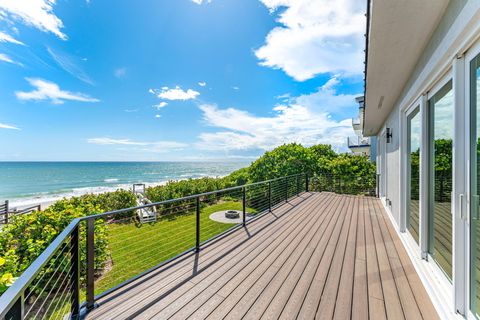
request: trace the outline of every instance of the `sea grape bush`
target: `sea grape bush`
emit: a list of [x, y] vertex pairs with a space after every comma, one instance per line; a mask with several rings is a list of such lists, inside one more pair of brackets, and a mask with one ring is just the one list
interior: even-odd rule
[[159, 202], [171, 199], [179, 198], [191, 195], [213, 191], [222, 189], [226, 187], [226, 184], [222, 178], [217, 178], [203, 177], [205, 178], [183, 180], [179, 181], [170, 181], [166, 183], [168, 184], [146, 188], [146, 196], [153, 202]]
[[348, 194], [373, 194], [375, 191], [376, 179], [375, 175], [376, 171], [375, 165], [367, 158], [362, 156], [357, 156], [349, 154], [343, 154], [337, 156], [326, 164], [324, 170], [312, 175], [311, 180], [313, 186], [311, 190], [318, 191], [327, 191]]
[[[136, 199], [134, 194], [127, 190], [120, 189], [115, 191], [98, 194], [88, 194], [77, 197], [73, 197], [68, 199], [64, 199], [56, 202], [51, 206], [49, 208], [56, 211], [64, 210], [66, 206], [72, 205], [75, 207], [84, 206], [89, 204], [100, 209], [100, 212], [107, 212], [136, 206]], [[132, 212], [129, 212], [119, 215], [114, 216], [117, 220], [132, 215]]]

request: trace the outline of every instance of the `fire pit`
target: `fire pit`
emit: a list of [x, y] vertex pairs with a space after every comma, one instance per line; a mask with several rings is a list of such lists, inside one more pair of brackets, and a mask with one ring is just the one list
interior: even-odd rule
[[[221, 210], [223, 211], [219, 211], [212, 213], [209, 217], [210, 219], [217, 222], [229, 224], [235, 224], [242, 223], [243, 221], [243, 211], [241, 210]], [[246, 221], [252, 218], [252, 217], [247, 211], [245, 214], [245, 219]]]
[[229, 210], [225, 211], [225, 217], [229, 219], [238, 219], [240, 216], [240, 211], [236, 210]]

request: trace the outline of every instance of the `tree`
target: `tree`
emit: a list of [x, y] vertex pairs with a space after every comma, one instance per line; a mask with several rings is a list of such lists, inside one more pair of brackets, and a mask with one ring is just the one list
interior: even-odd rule
[[450, 139], [436, 139], [435, 142], [435, 171], [434, 175], [435, 181], [435, 201], [439, 201], [442, 202], [451, 200], [452, 184], [452, 140]]
[[266, 180], [296, 174], [313, 172], [316, 165], [315, 155], [310, 149], [296, 143], [291, 143], [280, 146], [271, 151], [266, 152], [250, 166], [250, 181], [254, 182]]
[[375, 164], [371, 162], [367, 156], [347, 154], [341, 154], [331, 160], [326, 167], [328, 172], [324, 172], [326, 179], [324, 180], [328, 191], [332, 191], [340, 193], [355, 194], [365, 193], [367, 190], [373, 193], [375, 186], [376, 180], [375, 176], [376, 170]]

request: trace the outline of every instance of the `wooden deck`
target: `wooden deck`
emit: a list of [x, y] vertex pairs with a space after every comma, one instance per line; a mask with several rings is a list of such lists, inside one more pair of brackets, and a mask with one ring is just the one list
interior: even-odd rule
[[192, 253], [139, 279], [126, 287], [112, 293], [99, 301], [99, 306], [88, 314], [88, 319], [187, 319], [223, 319], [257, 319], [261, 318], [278, 319], [438, 319], [437, 314], [396, 233], [377, 199], [368, 197], [345, 196], [328, 193], [304, 194], [230, 235], [212, 243], [197, 254]]

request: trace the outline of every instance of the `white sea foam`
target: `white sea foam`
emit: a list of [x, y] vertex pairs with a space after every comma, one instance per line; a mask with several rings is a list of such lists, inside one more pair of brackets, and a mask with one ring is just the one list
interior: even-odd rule
[[109, 183], [118, 182], [118, 179], [116, 178], [110, 178], [108, 179], [104, 179], [104, 182]]
[[[64, 198], [69, 198], [89, 194], [98, 194], [106, 192], [109, 192], [121, 189], [126, 190], [132, 190], [132, 184], [115, 184], [117, 185], [108, 186], [86, 187], [77, 188], [67, 191], [47, 193], [42, 193], [22, 198], [10, 199], [10, 208], [21, 208], [40, 204], [43, 209], [49, 206], [55, 202]], [[189, 178], [202, 177], [210, 176], [207, 174], [199, 173], [201, 174], [189, 175], [181, 175], [181, 179], [169, 179], [157, 182], [150, 182], [144, 183], [146, 187], [158, 186], [167, 184], [170, 181], [176, 181], [185, 180]], [[216, 177], [220, 178], [226, 175], [217, 176]], [[111, 179], [105, 179], [105, 181]]]
[[[76, 188], [66, 192], [38, 194], [34, 196], [16, 199], [12, 199], [10, 202], [10, 208], [16, 208], [14, 207], [20, 208], [28, 206], [40, 204], [42, 207], [42, 209], [49, 206], [55, 202], [64, 198], [69, 198], [82, 195], [89, 194], [98, 194], [106, 192], [109, 192], [121, 189], [128, 190], [132, 190], [132, 184], [118, 184], [118, 185], [106, 187], [106, 186]], [[145, 183], [146, 187], [149, 187], [161, 185], [165, 185], [168, 181], [160, 181], [162, 182], [149, 183]]]

